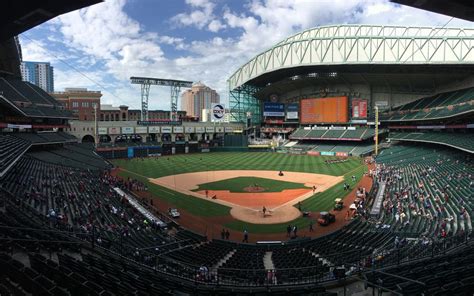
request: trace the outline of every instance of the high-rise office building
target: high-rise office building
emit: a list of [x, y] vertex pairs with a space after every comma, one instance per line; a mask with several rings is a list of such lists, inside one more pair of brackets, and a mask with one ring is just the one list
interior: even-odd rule
[[182, 94], [181, 101], [181, 109], [189, 116], [197, 118], [201, 118], [201, 113], [203, 109], [210, 109], [213, 102], [214, 103], [220, 103], [220, 98], [216, 91], [210, 88], [199, 82], [193, 84], [192, 88], [187, 90]]
[[41, 88], [47, 92], [54, 92], [54, 72], [53, 68], [50, 63], [42, 62], [36, 62], [24, 61], [20, 64], [21, 76], [22, 74], [22, 79], [36, 85]]

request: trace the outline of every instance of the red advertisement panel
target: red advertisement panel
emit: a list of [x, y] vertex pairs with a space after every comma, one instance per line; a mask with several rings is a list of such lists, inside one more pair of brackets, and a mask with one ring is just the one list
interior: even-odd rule
[[319, 156], [320, 154], [320, 152], [318, 151], [309, 151], [308, 150], [307, 155], [315, 156]]
[[352, 99], [352, 118], [367, 118], [367, 100], [361, 99]]

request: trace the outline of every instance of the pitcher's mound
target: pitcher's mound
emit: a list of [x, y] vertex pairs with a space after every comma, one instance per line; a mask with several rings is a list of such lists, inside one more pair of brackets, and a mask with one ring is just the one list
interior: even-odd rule
[[291, 205], [287, 205], [279, 208], [273, 211], [268, 209], [264, 218], [262, 210], [253, 209], [249, 208], [237, 207], [232, 208], [230, 212], [233, 217], [239, 220], [255, 224], [276, 224], [291, 221], [301, 216], [301, 212], [297, 209]]
[[265, 190], [265, 188], [257, 185], [258, 186], [249, 186], [242, 189], [245, 191], [251, 193], [255, 193], [264, 192]]

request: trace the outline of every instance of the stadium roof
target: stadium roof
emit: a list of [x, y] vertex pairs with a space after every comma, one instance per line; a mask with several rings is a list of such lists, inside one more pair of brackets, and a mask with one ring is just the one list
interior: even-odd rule
[[467, 20], [474, 21], [474, 1], [458, 0], [448, 0], [450, 1], [442, 0], [390, 0], [392, 2], [413, 7], [429, 11], [443, 14], [458, 18]]
[[[245, 84], [255, 86], [264, 87], [271, 83], [300, 75], [320, 76], [330, 80], [334, 78], [343, 79], [348, 83], [354, 83], [351, 78], [368, 82], [369, 76], [363, 77], [356, 75], [343, 77], [340, 72], [356, 73], [368, 73], [401, 74], [401, 79], [407, 73], [424, 73], [428, 75], [436, 72], [441, 76], [437, 79], [457, 79], [474, 69], [474, 29], [452, 28], [386, 26], [364, 25], [335, 25], [309, 29], [284, 39], [271, 48], [259, 54], [238, 69], [228, 80], [230, 91]], [[384, 79], [379, 77], [372, 77], [379, 80]]]
[[0, 12], [0, 41], [6, 40], [32, 28], [57, 16], [68, 12], [92, 5], [103, 1], [101, 0], [50, 0], [42, 1], [20, 0], [2, 0], [2, 12]]

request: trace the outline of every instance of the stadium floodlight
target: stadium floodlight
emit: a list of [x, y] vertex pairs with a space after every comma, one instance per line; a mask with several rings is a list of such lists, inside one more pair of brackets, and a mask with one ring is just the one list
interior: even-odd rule
[[164, 86], [170, 86], [171, 90], [171, 101], [170, 120], [177, 120], [177, 109], [179, 92], [181, 87], [192, 87], [193, 82], [189, 81], [166, 79], [143, 77], [130, 77], [132, 84], [141, 84], [141, 104], [142, 102], [141, 119], [143, 121], [148, 121], [148, 105], [149, 93], [151, 85]]

